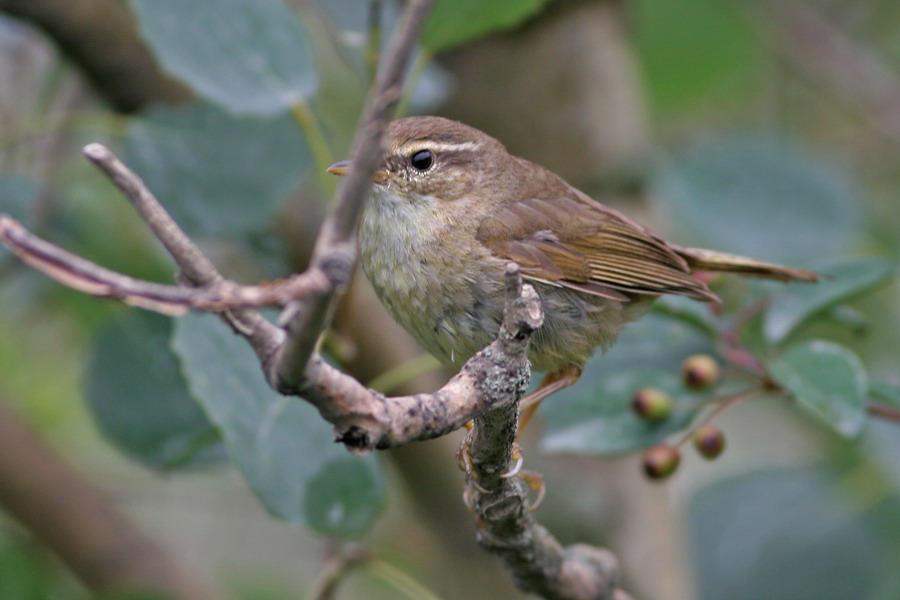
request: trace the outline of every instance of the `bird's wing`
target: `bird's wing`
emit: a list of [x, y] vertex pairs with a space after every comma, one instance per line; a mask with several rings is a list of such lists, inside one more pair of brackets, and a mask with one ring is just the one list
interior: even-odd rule
[[475, 237], [496, 256], [517, 262], [527, 278], [582, 291], [586, 293], [628, 302], [629, 294], [679, 294], [702, 300], [717, 300], [705, 284], [692, 276], [689, 264], [663, 240], [615, 211], [585, 198], [555, 198], [550, 200], [542, 199], [528, 199], [504, 205], [481, 223]]

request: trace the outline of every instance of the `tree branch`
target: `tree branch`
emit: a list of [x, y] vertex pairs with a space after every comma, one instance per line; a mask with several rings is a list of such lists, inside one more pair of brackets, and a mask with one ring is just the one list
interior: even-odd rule
[[59, 47], [63, 54], [80, 67], [97, 92], [110, 103], [116, 111], [131, 113], [152, 102], [182, 102], [191, 98], [192, 94], [184, 85], [163, 73], [139, 36], [134, 16], [124, 4], [115, 0], [0, 0], [0, 10], [30, 22], [44, 31]]
[[416, 40], [434, 0], [413, 0], [407, 6], [388, 47], [385, 60], [376, 80], [375, 88], [369, 96], [351, 148], [352, 165], [339, 190], [335, 212], [325, 222], [315, 244], [309, 272], [320, 271], [331, 283], [331, 289], [310, 296], [305, 303], [290, 305], [281, 319], [289, 337], [272, 366], [274, 370], [270, 379], [277, 381], [277, 389], [290, 390], [302, 386], [307, 365], [319, 337], [331, 319], [336, 306], [336, 299], [351, 279], [356, 258], [355, 231], [364, 202], [371, 187], [372, 178], [381, 160], [384, 132], [402, 93], [406, 70]]
[[609, 551], [583, 544], [563, 547], [550, 532], [536, 521], [523, 478], [543, 486], [539, 474], [519, 472], [521, 478], [510, 474], [517, 427], [517, 404], [496, 407], [477, 418], [462, 451], [470, 453], [471, 471], [468, 475], [465, 496], [477, 519], [479, 544], [488, 551], [501, 557], [520, 589], [548, 600], [628, 600], [629, 596], [618, 587], [618, 569], [616, 557]]
[[99, 491], [78, 477], [0, 402], [0, 505], [57, 554], [82, 582], [95, 592], [134, 590], [160, 593], [173, 600], [206, 600], [213, 597], [177, 568], [175, 562], [139, 530]]

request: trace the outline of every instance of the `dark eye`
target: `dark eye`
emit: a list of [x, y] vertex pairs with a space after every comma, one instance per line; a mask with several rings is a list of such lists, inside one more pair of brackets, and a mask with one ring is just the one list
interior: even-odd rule
[[419, 171], [426, 171], [434, 164], [434, 155], [431, 150], [423, 149], [410, 156], [410, 162], [413, 167]]

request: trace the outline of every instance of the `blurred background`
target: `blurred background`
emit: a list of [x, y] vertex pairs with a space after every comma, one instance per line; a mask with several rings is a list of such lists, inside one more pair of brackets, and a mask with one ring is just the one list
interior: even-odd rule
[[[679, 244], [711, 247], [825, 272], [858, 273], [864, 281], [795, 335], [797, 339], [829, 338], [854, 352], [885, 402], [900, 407], [900, 292], [893, 264], [900, 255], [900, 20], [896, 0], [516, 0], [440, 1], [425, 29], [401, 110], [406, 114], [441, 114], [478, 127], [602, 201], [615, 206]], [[185, 374], [199, 326], [188, 318], [177, 323], [64, 289], [0, 249], [0, 476], [0, 599], [81, 599], [106, 591], [103, 583], [73, 576], [66, 532], [45, 514], [64, 515], [71, 500], [98, 492], [197, 588], [221, 598], [520, 598], [498, 560], [476, 548], [474, 521], [461, 500], [463, 477], [453, 457], [460, 434], [348, 463], [312, 410], [292, 416], [299, 423], [287, 445], [278, 477], [302, 471], [302, 501], [272, 499], [284, 483], [254, 479], [242, 454], [237, 470], [228, 425], [196, 398], [205, 392]], [[131, 0], [0, 0], [0, 208], [45, 238], [111, 269], [156, 281], [170, 282], [175, 269], [118, 192], [80, 155], [83, 144], [100, 141], [119, 153], [228, 276], [249, 284], [301, 271], [336, 188], [323, 167], [345, 156], [379, 53], [401, 10], [398, 3], [371, 0]], [[716, 349], [672, 317], [656, 312], [632, 328], [615, 348], [592, 364], [580, 385], [548, 401], [523, 441], [528, 468], [545, 474], [548, 497], [536, 515], [562, 542], [602, 544], [620, 557], [624, 587], [640, 600], [900, 598], [900, 423], [873, 418], [854, 439], [843, 438], [778, 396], [738, 404], [719, 419], [729, 447], [714, 463], [686, 451], [679, 472], [665, 483], [649, 482], [640, 471], [640, 450], [661, 436], [618, 438], [610, 385], [637, 368], [675, 375], [684, 356]], [[362, 277], [357, 278], [324, 345], [327, 355], [360, 380], [392, 393], [435, 389], [447, 378], [385, 314]], [[779, 287], [726, 281], [716, 288], [734, 311]], [[310, 499], [327, 487], [352, 508], [353, 519], [335, 516]], [[360, 489], [322, 477], [342, 472]], [[299, 465], [327, 446], [315, 469]], [[337, 591], [325, 589], [332, 567]], [[778, 324], [758, 323], [767, 337]], [[27, 509], [49, 501], [48, 513]]]

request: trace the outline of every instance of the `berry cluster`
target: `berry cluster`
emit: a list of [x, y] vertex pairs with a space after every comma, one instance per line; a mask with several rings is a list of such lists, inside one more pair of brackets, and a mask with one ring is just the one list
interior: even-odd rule
[[[643, 457], [643, 468], [648, 477], [655, 479], [665, 479], [675, 472], [680, 463], [680, 455], [679, 448], [690, 439], [701, 456], [711, 460], [719, 456], [725, 448], [725, 438], [723, 432], [710, 423], [729, 402], [724, 401], [704, 419], [697, 424], [677, 442], [672, 444], [660, 443], [646, 450]], [[707, 391], [717, 384], [720, 378], [719, 365], [713, 357], [705, 354], [698, 354], [690, 357], [683, 362], [681, 368], [681, 378], [684, 386], [693, 391]], [[670, 415], [674, 406], [674, 401], [668, 393], [657, 388], [646, 387], [638, 390], [633, 396], [632, 407], [635, 413], [642, 419], [651, 423], [659, 423], [665, 421]]]

